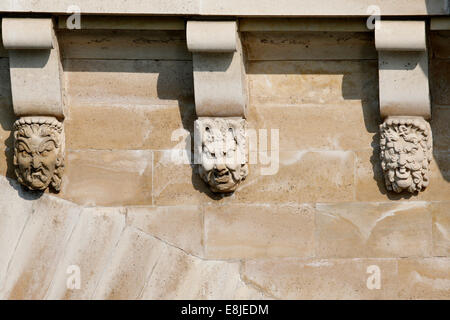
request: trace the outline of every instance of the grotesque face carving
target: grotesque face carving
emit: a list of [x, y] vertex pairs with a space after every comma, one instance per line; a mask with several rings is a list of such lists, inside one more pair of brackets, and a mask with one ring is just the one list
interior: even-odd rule
[[202, 178], [210, 187], [213, 192], [233, 192], [239, 184], [248, 175], [248, 167], [246, 162], [245, 145], [245, 119], [221, 118], [202, 118], [196, 121], [195, 127], [197, 140], [201, 141], [196, 148], [197, 156], [199, 164], [199, 173]]
[[14, 162], [16, 175], [20, 183], [32, 190], [45, 190], [50, 184], [56, 192], [60, 190], [61, 178], [64, 166], [64, 136], [62, 123], [53, 117], [23, 117], [15, 122], [15, 139]]
[[429, 166], [432, 156], [432, 139], [431, 130], [429, 124], [422, 118], [389, 117], [380, 127], [381, 138], [380, 142], [381, 154], [381, 163], [384, 173], [386, 186], [388, 190], [392, 190], [398, 193], [405, 189], [412, 193], [416, 191], [422, 191], [429, 183]]

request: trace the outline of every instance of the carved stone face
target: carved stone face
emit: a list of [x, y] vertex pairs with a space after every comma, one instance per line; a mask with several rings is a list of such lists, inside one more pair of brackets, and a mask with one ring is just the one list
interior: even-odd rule
[[63, 169], [63, 140], [62, 125], [59, 121], [52, 117], [24, 117], [16, 121], [15, 126], [15, 141], [14, 164], [16, 167], [16, 175], [20, 183], [33, 190], [45, 190], [50, 184], [57, 192], [60, 189], [61, 177]]
[[429, 165], [431, 161], [432, 153], [432, 138], [429, 124], [422, 118], [389, 117], [380, 127], [381, 135], [381, 140], [380, 140], [382, 167], [385, 177], [385, 182], [388, 190], [392, 190], [398, 193], [406, 189], [410, 192], [421, 191], [429, 184]]
[[196, 121], [197, 138], [201, 140], [197, 151], [200, 156], [199, 173], [202, 178], [210, 187], [213, 192], [231, 192], [235, 190], [239, 184], [248, 175], [248, 167], [246, 162], [245, 149], [245, 120], [241, 119], [213, 118], [203, 118]]

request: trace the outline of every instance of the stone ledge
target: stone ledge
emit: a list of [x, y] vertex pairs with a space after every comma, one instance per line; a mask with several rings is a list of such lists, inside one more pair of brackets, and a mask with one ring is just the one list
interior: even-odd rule
[[[387, 0], [336, 0], [331, 5], [329, 0], [282, 0], [275, 2], [271, 0], [250, 0], [243, 2], [239, 0], [220, 1], [202, 0], [162, 0], [150, 1], [130, 0], [125, 2], [121, 0], [78, 0], [77, 5], [84, 14], [119, 14], [170, 15], [241, 16], [368, 16], [367, 7], [374, 5], [379, 7], [382, 15], [399, 16], [411, 16], [444, 15], [449, 13], [446, 4], [446, 0], [430, 0], [426, 1], [420, 0], [395, 1]], [[50, 0], [43, 2], [37, 2], [33, 0], [24, 0], [20, 1], [3, 1], [0, 5], [0, 11], [9, 12], [46, 13], [67, 13], [68, 8], [74, 4], [72, 0]]]

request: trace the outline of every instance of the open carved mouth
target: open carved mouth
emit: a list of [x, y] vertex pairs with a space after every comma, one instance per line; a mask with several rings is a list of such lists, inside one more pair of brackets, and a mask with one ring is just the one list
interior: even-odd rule
[[408, 179], [410, 175], [410, 174], [408, 169], [404, 167], [401, 167], [396, 169], [396, 177], [400, 179]]
[[230, 177], [230, 173], [229, 170], [225, 169], [224, 170], [218, 171], [219, 170], [214, 170], [213, 175], [214, 181], [217, 183], [226, 183], [228, 182]]

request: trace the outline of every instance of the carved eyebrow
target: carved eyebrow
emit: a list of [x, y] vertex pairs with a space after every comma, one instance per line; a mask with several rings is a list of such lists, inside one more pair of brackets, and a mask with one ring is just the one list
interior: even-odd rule
[[58, 147], [56, 146], [56, 142], [52, 138], [48, 138], [42, 142], [39, 146], [39, 148], [38, 148], [41, 153], [43, 151], [48, 147], [49, 143], [52, 143], [54, 148]]
[[21, 139], [19, 138], [16, 142], [18, 146], [18, 147], [22, 147], [28, 152], [30, 152], [30, 149], [25, 139]]

